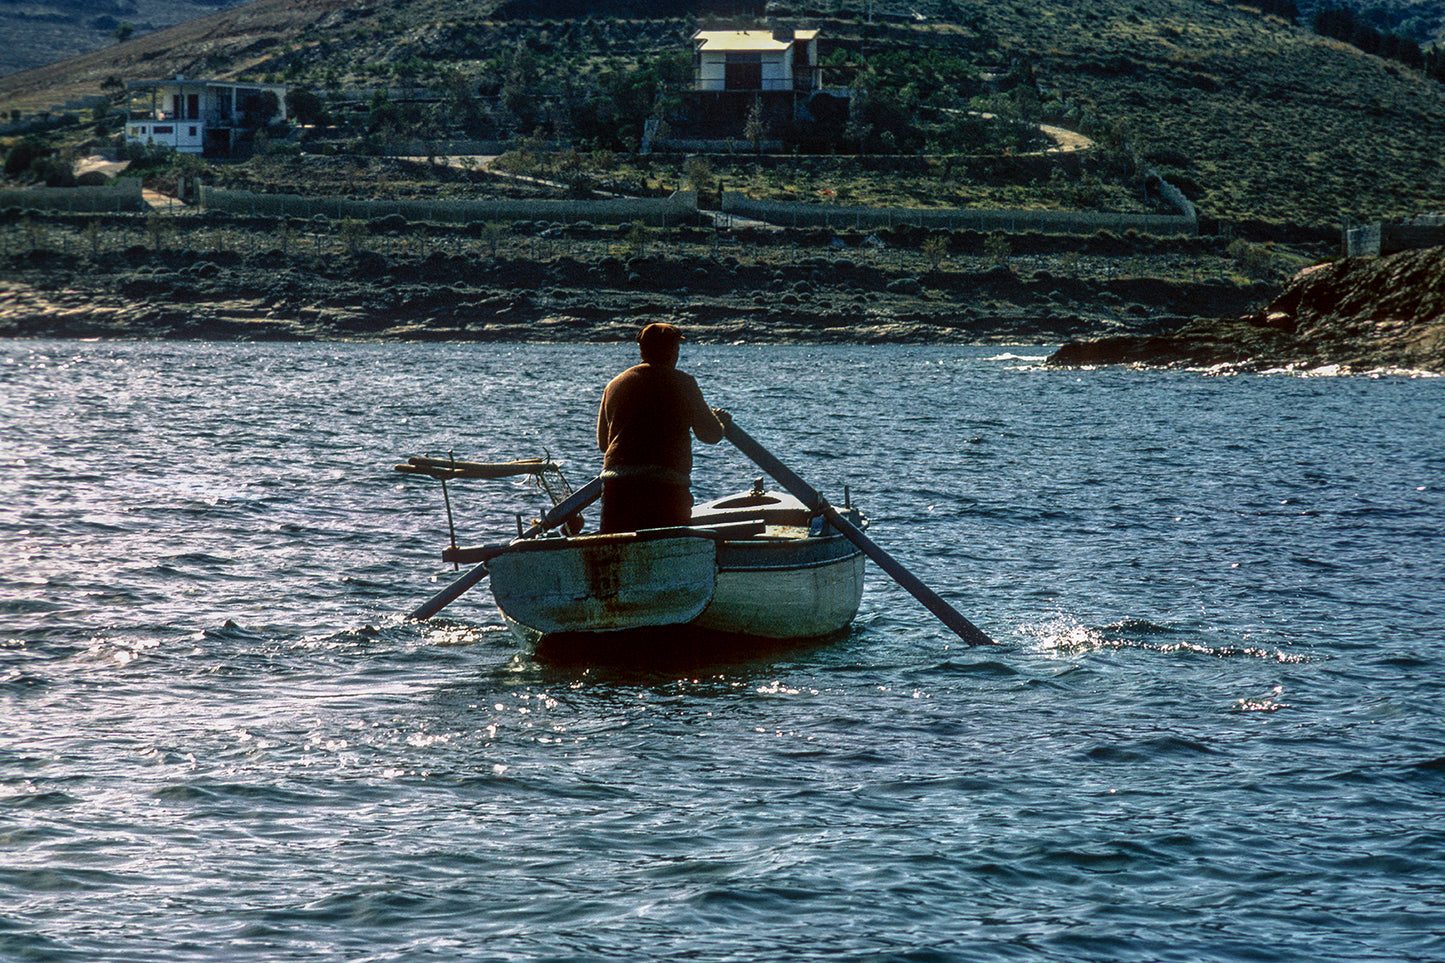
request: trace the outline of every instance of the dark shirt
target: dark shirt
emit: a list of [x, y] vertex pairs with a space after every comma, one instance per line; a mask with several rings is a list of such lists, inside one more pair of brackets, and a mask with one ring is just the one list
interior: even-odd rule
[[599, 410], [597, 433], [599, 447], [604, 453], [604, 469], [654, 467], [677, 473], [684, 485], [692, 468], [691, 432], [705, 443], [714, 444], [723, 438], [723, 427], [707, 404], [694, 377], [672, 367], [643, 363], [630, 368], [615, 377], [606, 387]]

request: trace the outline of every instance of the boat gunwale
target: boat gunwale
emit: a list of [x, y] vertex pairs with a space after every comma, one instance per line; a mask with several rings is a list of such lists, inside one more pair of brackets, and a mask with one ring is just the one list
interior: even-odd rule
[[786, 564], [764, 565], [745, 564], [737, 565], [726, 565], [719, 563], [721, 574], [779, 571], [803, 571], [851, 561], [863, 553], [856, 552], [808, 562]]
[[539, 538], [515, 540], [505, 546], [505, 553], [550, 551], [571, 548], [585, 548], [632, 544], [671, 539], [697, 539], [722, 543], [734, 541], [752, 541], [771, 538], [763, 533], [758, 522], [758, 532], [742, 537], [729, 537], [727, 533], [703, 526], [681, 526], [612, 533], [590, 533], [568, 536], [552, 536]]

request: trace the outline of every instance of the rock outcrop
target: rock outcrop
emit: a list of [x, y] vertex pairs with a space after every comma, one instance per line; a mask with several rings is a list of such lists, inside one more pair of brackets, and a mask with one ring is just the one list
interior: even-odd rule
[[1430, 248], [1378, 258], [1352, 258], [1309, 268], [1297, 275], [1279, 296], [1259, 311], [1237, 319], [1195, 320], [1167, 335], [1118, 337], [1066, 343], [1048, 359], [1051, 365], [1133, 364], [1198, 367], [1226, 365], [1248, 370], [1282, 367], [1314, 368], [1333, 364], [1351, 370], [1400, 369], [1445, 372], [1445, 248]]

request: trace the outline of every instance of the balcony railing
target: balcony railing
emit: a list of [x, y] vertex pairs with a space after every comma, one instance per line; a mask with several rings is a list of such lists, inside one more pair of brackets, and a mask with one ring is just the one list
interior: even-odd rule
[[211, 127], [238, 126], [238, 120], [234, 114], [228, 115], [220, 111], [205, 111], [200, 118], [179, 116], [175, 111], [140, 109], [132, 109], [129, 114], [129, 121], [139, 123], [178, 123], [201, 124]]

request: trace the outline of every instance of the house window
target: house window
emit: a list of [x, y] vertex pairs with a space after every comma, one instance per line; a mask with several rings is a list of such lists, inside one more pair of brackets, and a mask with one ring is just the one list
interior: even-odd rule
[[754, 52], [727, 53], [725, 68], [724, 88], [728, 90], [762, 90], [762, 54]]
[[194, 125], [189, 128], [189, 136], [193, 138], [197, 135], [197, 129]]
[[153, 128], [153, 133], [157, 135], [165, 134], [169, 135], [174, 133], [174, 127], [170, 125], [158, 125]]

